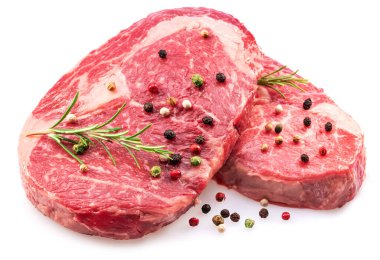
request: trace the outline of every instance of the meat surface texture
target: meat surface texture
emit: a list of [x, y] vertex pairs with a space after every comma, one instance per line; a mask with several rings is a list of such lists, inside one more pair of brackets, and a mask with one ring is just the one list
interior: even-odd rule
[[[244, 107], [251, 94], [257, 88], [253, 85], [263, 68], [257, 61], [263, 59], [254, 38], [240, 22], [231, 16], [217, 11], [204, 8], [182, 8], [154, 13], [123, 31], [86, 57], [71, 71], [63, 76], [45, 96], [29, 117], [22, 131], [19, 144], [19, 158], [22, 180], [27, 196], [37, 209], [50, 218], [66, 227], [81, 233], [119, 239], [134, 239], [154, 231], [174, 221], [194, 204], [198, 195], [227, 159], [238, 137], [234, 124], [239, 122]], [[142, 169], [138, 168], [125, 149], [115, 144], [109, 144], [118, 165], [113, 165], [105, 150], [94, 144], [80, 157], [90, 167], [86, 175], [80, 171], [78, 163], [53, 141], [45, 136], [24, 137], [27, 133], [48, 129], [62, 114], [78, 90], [81, 96], [72, 111], [78, 119], [77, 127], [104, 122], [125, 102], [127, 106], [110, 126], [120, 126], [133, 133], [150, 123], [154, 125], [141, 136], [144, 143], [154, 145], [166, 145], [166, 149], [183, 156], [179, 165], [161, 164], [157, 155], [140, 152], [136, 153]], [[190, 164], [191, 155], [189, 148], [199, 134], [205, 136], [205, 143], [201, 145], [202, 165], [195, 167]], [[190, 80], [194, 73], [200, 74], [205, 80], [204, 86], [198, 90]], [[160, 165], [162, 169], [161, 178], [152, 178], [149, 173], [151, 166]], [[182, 177], [175, 181], [170, 178], [169, 172], [174, 169], [181, 170]], [[174, 130], [177, 136], [169, 141], [163, 135], [166, 129]], [[145, 102], [153, 102], [154, 108], [152, 113], [145, 112], [143, 107]], [[203, 116], [211, 116], [214, 120], [212, 126], [202, 123]], [[170, 116], [162, 117], [159, 112], [162, 107], [170, 108]], [[186, 98], [192, 103], [192, 109], [184, 109], [181, 104]], [[217, 72], [225, 73], [225, 82], [216, 81]], [[157, 85], [158, 93], [148, 91], [148, 84]], [[166, 104], [169, 97], [174, 97], [178, 102], [174, 105]], [[167, 51], [166, 58], [159, 57], [158, 51], [162, 49]], [[114, 81], [116, 88], [112, 91], [107, 90], [107, 85]], [[201, 30], [208, 30], [208, 37], [202, 37]], [[60, 127], [74, 127], [64, 121]]]
[[[331, 209], [342, 206], [353, 198], [360, 187], [365, 176], [365, 151], [361, 129], [355, 121], [335, 104], [324, 92], [311, 84], [303, 85], [305, 93], [289, 87], [281, 87], [281, 91], [287, 96], [284, 100], [277, 93], [264, 87], [260, 87], [256, 93], [254, 100], [248, 105], [240, 122], [238, 128], [241, 135], [229, 158], [223, 168], [215, 177], [218, 182], [236, 190], [245, 195], [256, 200], [265, 198], [274, 203], [297, 207], [303, 207], [315, 209]], [[263, 75], [270, 73], [282, 65], [266, 56], [262, 62], [265, 68]], [[304, 109], [303, 104], [305, 100], [310, 98], [312, 102], [310, 109]], [[283, 111], [277, 115], [274, 108], [281, 103]], [[276, 144], [275, 139], [278, 135], [283, 138], [283, 144]], [[265, 125], [271, 122], [274, 128], [270, 131], [266, 131]], [[282, 123], [282, 129], [281, 133], [276, 133], [275, 126]], [[301, 160], [301, 154], [306, 154], [310, 158], [308, 162]], [[311, 125], [307, 126], [303, 123], [306, 117], [310, 117]], [[332, 125], [332, 131], [327, 131], [325, 126], [329, 121]], [[268, 144], [268, 150], [262, 151], [262, 144]], [[300, 138], [298, 142], [292, 141], [297, 134]], [[291, 73], [287, 68], [283, 73]]]

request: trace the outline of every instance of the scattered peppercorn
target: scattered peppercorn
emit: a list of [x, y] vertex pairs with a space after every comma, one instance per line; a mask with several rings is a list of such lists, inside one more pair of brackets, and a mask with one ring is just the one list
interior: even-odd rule
[[204, 136], [200, 135], [195, 138], [195, 142], [198, 144], [204, 144], [205, 140]]
[[319, 148], [319, 151], [320, 155], [325, 156], [327, 153], [327, 149], [326, 148], [322, 146], [322, 147]]
[[268, 144], [262, 144], [261, 149], [262, 152], [264, 152], [268, 151], [269, 147]]
[[283, 110], [283, 108], [281, 104], [278, 104], [275, 108], [275, 114], [281, 114]]
[[152, 111], [153, 113], [154, 108], [153, 104], [151, 102], [147, 102], [144, 104], [144, 108], [145, 112], [151, 113]]
[[170, 110], [166, 107], [162, 107], [159, 112], [161, 116], [166, 117], [168, 117], [170, 114]]
[[169, 161], [167, 162], [171, 165], [176, 165], [180, 163], [182, 159], [182, 156], [179, 154], [171, 154], [170, 157]]
[[311, 108], [312, 104], [312, 100], [309, 98], [305, 100], [303, 104], [304, 111], [305, 110], [309, 110]]
[[267, 218], [269, 214], [268, 210], [266, 208], [262, 208], [259, 212], [259, 216], [262, 218]]
[[302, 154], [301, 157], [300, 156], [302, 162], [307, 163], [309, 162], [309, 156], [306, 154]]
[[169, 140], [171, 140], [175, 138], [176, 137], [176, 133], [174, 131], [170, 129], [166, 130], [165, 129], [164, 136], [165, 138]]
[[80, 171], [83, 173], [87, 172], [89, 168], [88, 167], [86, 164], [81, 164], [80, 167]]
[[198, 166], [200, 165], [202, 160], [201, 159], [199, 156], [194, 156], [190, 158], [190, 162], [192, 166]]
[[290, 213], [288, 212], [283, 212], [282, 215], [282, 219], [285, 220], [289, 220], [290, 218]]
[[219, 224], [217, 227], [217, 229], [219, 233], [223, 233], [225, 230], [225, 225], [223, 224]]
[[70, 114], [67, 115], [67, 119], [70, 124], [74, 124], [78, 122], [78, 120], [76, 116], [76, 115], [70, 113]]
[[193, 217], [189, 219], [189, 225], [193, 227], [197, 226], [199, 223], [199, 219], [194, 217]]
[[183, 108], [188, 109], [189, 109], [193, 106], [192, 105], [190, 101], [186, 99], [187, 100], [183, 100], [182, 103]]
[[213, 118], [210, 116], [205, 116], [202, 118], [202, 122], [207, 125], [213, 125]]
[[273, 127], [272, 123], [267, 123], [265, 126], [265, 130], [268, 132], [272, 131]]
[[152, 83], [151, 82], [148, 86], [148, 91], [151, 93], [156, 94], [160, 91], [158, 91], [158, 86], [156, 84]]
[[299, 142], [301, 138], [299, 135], [295, 135], [294, 137], [293, 135], [293, 142], [295, 143], [299, 143]]
[[207, 38], [209, 37], [209, 32], [206, 30], [202, 30], [200, 33], [202, 37]]
[[305, 117], [303, 121], [303, 124], [307, 127], [309, 127], [311, 124], [311, 118], [309, 117]]
[[212, 222], [217, 226], [221, 224], [224, 224], [224, 220], [222, 216], [218, 215], [216, 215], [212, 218]]
[[211, 206], [208, 204], [204, 204], [201, 208], [202, 212], [205, 214], [209, 213], [211, 210]]
[[177, 99], [173, 97], [169, 97], [169, 99], [168, 97], [166, 101], [167, 103], [167, 104], [171, 106], [175, 106], [177, 102]]
[[167, 57], [167, 53], [166, 50], [161, 50], [163, 49], [159, 50], [159, 52], [158, 53], [160, 58], [165, 59]]
[[283, 137], [282, 136], [278, 136], [275, 138], [275, 142], [277, 145], [281, 145], [283, 142]]
[[200, 145], [196, 144], [192, 144], [190, 147], [190, 152], [194, 154], [200, 154], [201, 150], [201, 149]]
[[252, 228], [254, 226], [255, 222], [254, 220], [248, 218], [248, 219], [245, 220], [245, 227], [248, 228]]
[[204, 80], [201, 75], [197, 74], [194, 74], [191, 79], [194, 85], [198, 88], [202, 87], [204, 83]]
[[226, 78], [226, 76], [222, 73], [220, 72], [216, 74], [216, 80], [219, 82], [225, 82]]
[[216, 193], [215, 197], [218, 202], [221, 202], [226, 199], [226, 197], [224, 193], [220, 192], [219, 192], [217, 193]]
[[181, 171], [177, 169], [178, 170], [174, 170], [170, 171], [170, 176], [172, 180], [178, 180], [181, 176]]
[[109, 82], [107, 85], [107, 90], [112, 91], [116, 89], [116, 85], [115, 82]]
[[260, 205], [263, 207], [267, 207], [269, 203], [268, 199], [264, 198], [260, 200]]
[[228, 218], [230, 215], [230, 213], [228, 209], [223, 209], [222, 211], [221, 209], [220, 215], [224, 218]]
[[165, 156], [161, 155], [159, 157], [159, 161], [160, 163], [164, 163], [164, 164], [168, 162], [169, 159]]
[[161, 171], [161, 167], [159, 166], [153, 166], [150, 171], [151, 176], [155, 178], [160, 177]]
[[281, 132], [283, 129], [283, 125], [279, 123], [279, 125], [278, 123], [275, 127], [275, 131], [277, 134], [281, 133]]
[[325, 125], [325, 129], [328, 133], [329, 132], [332, 130], [332, 126], [333, 127], [331, 122], [327, 122]]
[[236, 222], [238, 222], [240, 219], [240, 215], [237, 213], [235, 212], [231, 214], [230, 217], [231, 221]]

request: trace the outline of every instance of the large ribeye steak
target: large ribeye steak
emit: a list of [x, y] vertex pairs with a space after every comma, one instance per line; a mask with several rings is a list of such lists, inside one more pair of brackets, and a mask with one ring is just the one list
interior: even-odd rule
[[[363, 140], [363, 135], [359, 126], [349, 115], [342, 110], [320, 89], [311, 84], [304, 85], [305, 93], [289, 87], [281, 87], [281, 91], [285, 94], [286, 98], [282, 98], [275, 92], [267, 88], [260, 87], [256, 93], [253, 102], [248, 105], [238, 127], [241, 135], [228, 160], [216, 177], [218, 182], [235, 189], [245, 195], [257, 200], [265, 198], [272, 202], [297, 207], [306, 207], [316, 209], [330, 209], [342, 206], [353, 198], [360, 187], [365, 176], [365, 150]], [[265, 69], [263, 75], [270, 73], [282, 65], [266, 56], [262, 62]], [[280, 104], [284, 110], [280, 113], [276, 113], [276, 107]], [[288, 69], [281, 73], [292, 73]], [[283, 139], [281, 144], [280, 135]]]
[[[217, 11], [203, 8], [183, 8], [172, 10], [167, 10], [152, 14], [123, 31], [86, 57], [71, 71], [63, 76], [39, 103], [26, 122], [20, 138], [19, 153], [22, 180], [28, 198], [42, 213], [66, 227], [82, 233], [120, 239], [137, 238], [159, 229], [175, 220], [194, 204], [198, 195], [226, 160], [238, 136], [233, 124], [238, 122], [246, 102], [255, 86], [251, 84], [263, 67], [255, 61], [262, 58], [254, 38], [241, 23], [231, 16]], [[79, 171], [78, 163], [53, 141], [45, 136], [24, 137], [27, 133], [48, 128], [60, 117], [77, 91], [81, 93], [77, 104], [72, 111], [78, 119], [77, 127], [104, 122], [126, 101], [127, 106], [110, 126], [121, 126], [133, 133], [150, 123], [154, 125], [142, 135], [142, 142], [153, 145], [166, 145], [167, 149], [181, 155], [183, 160], [177, 165], [160, 163], [157, 155], [137, 151], [136, 155], [141, 165], [140, 170], [125, 149], [113, 143], [109, 144], [118, 165], [113, 165], [106, 152], [100, 145], [93, 145], [80, 158], [90, 166], [86, 175]], [[200, 134], [206, 141], [201, 146], [202, 165], [194, 166], [190, 164], [191, 153], [189, 148]], [[153, 165], [160, 165], [162, 169], [161, 178], [151, 178], [149, 171]], [[202, 88], [196, 88], [191, 79], [195, 73], [205, 78]], [[182, 178], [173, 181], [169, 175], [170, 170], [181, 170]], [[169, 129], [176, 133], [176, 138], [169, 140], [164, 137], [164, 132]], [[145, 102], [153, 103], [153, 112], [144, 111]], [[163, 117], [159, 112], [164, 106], [170, 110], [169, 116]], [[192, 109], [185, 109], [181, 104], [186, 98], [192, 105]], [[205, 116], [213, 117], [213, 124], [202, 122]], [[111, 82], [117, 87], [112, 91], [106, 89]], [[221, 76], [217, 81], [216, 74], [220, 72], [225, 75], [225, 82]], [[61, 127], [73, 127], [64, 121]]]

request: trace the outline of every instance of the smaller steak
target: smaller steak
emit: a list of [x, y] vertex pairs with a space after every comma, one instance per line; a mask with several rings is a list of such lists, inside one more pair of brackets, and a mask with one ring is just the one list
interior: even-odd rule
[[[239, 126], [241, 135], [226, 164], [216, 176], [218, 182], [235, 189], [245, 195], [256, 200], [266, 198], [272, 202], [297, 207], [304, 207], [316, 209], [331, 209], [342, 206], [353, 198], [360, 187], [365, 176], [365, 151], [362, 132], [356, 122], [319, 89], [315, 88], [311, 83], [304, 87], [306, 92], [302, 93], [288, 87], [281, 88], [287, 99], [282, 99], [278, 94], [263, 87], [258, 90], [255, 101], [250, 105]], [[281, 65], [267, 57], [264, 62], [265, 66], [265, 75]], [[280, 114], [275, 112], [275, 108], [278, 104], [282, 104], [283, 110]], [[276, 133], [275, 126], [281, 123], [283, 127], [281, 133]], [[272, 123], [273, 129], [269, 132], [265, 129], [266, 123]], [[283, 139], [282, 144], [276, 144], [275, 140], [280, 135]], [[263, 144], [268, 144], [268, 150], [261, 148]], [[284, 73], [291, 73], [289, 69]], [[306, 108], [303, 106], [306, 100]]]

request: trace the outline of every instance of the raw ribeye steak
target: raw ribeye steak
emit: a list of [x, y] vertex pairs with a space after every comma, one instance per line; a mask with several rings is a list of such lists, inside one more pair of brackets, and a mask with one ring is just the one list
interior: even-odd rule
[[[71, 71], [63, 76], [39, 103], [26, 122], [20, 138], [19, 153], [22, 180], [28, 198], [42, 213], [66, 227], [82, 233], [120, 239], [137, 238], [159, 229], [175, 220], [195, 203], [197, 197], [228, 157], [238, 135], [233, 123], [238, 121], [247, 100], [256, 87], [252, 84], [263, 67], [254, 61], [263, 58], [254, 38], [240, 22], [231, 16], [217, 11], [203, 8], [183, 8], [154, 13], [121, 32], [98, 49], [93, 51]], [[110, 126], [115, 127], [120, 126], [134, 133], [148, 124], [154, 125], [141, 136], [144, 143], [152, 145], [165, 145], [167, 149], [181, 156], [180, 164], [165, 163], [155, 154], [136, 152], [136, 156], [141, 165], [140, 170], [125, 149], [114, 143], [108, 145], [118, 163], [114, 166], [106, 152], [100, 145], [93, 145], [80, 157], [90, 168], [84, 175], [79, 169], [78, 163], [53, 141], [46, 136], [24, 137], [30, 132], [47, 129], [62, 115], [77, 91], [81, 94], [72, 112], [79, 119], [75, 126], [66, 121], [59, 126], [68, 128], [81, 127], [103, 122], [110, 118], [124, 102], [128, 105]], [[200, 145], [202, 163], [198, 166], [192, 166], [190, 147], [201, 134], [206, 141]], [[149, 174], [152, 166], [162, 167], [161, 177], [155, 179]], [[193, 74], [199, 74], [204, 80], [202, 87], [198, 89], [192, 81]], [[173, 170], [179, 170], [182, 175], [178, 180], [172, 180], [169, 172]], [[169, 129], [174, 131], [176, 136], [169, 140], [163, 134]], [[151, 102], [153, 107], [143, 110], [146, 102]], [[211, 117], [214, 121], [202, 120], [205, 116]], [[165, 110], [160, 111], [165, 106], [169, 111], [169, 116]], [[177, 155], [175, 162], [180, 161]]]
[[[249, 197], [258, 200], [265, 198], [272, 202], [297, 207], [304, 207], [316, 209], [331, 209], [342, 206], [353, 198], [360, 187], [365, 176], [365, 150], [363, 142], [363, 135], [358, 125], [348, 114], [343, 111], [321, 90], [310, 84], [306, 84], [304, 93], [289, 87], [281, 87], [281, 91], [286, 95], [285, 99], [275, 92], [264, 87], [260, 87], [256, 93], [254, 101], [248, 105], [238, 128], [241, 135], [225, 165], [215, 177], [218, 182], [232, 188]], [[267, 57], [262, 61], [265, 68], [263, 75], [270, 73], [282, 65]], [[282, 105], [282, 112], [276, 113], [277, 105]], [[289, 69], [281, 73], [292, 73]]]

